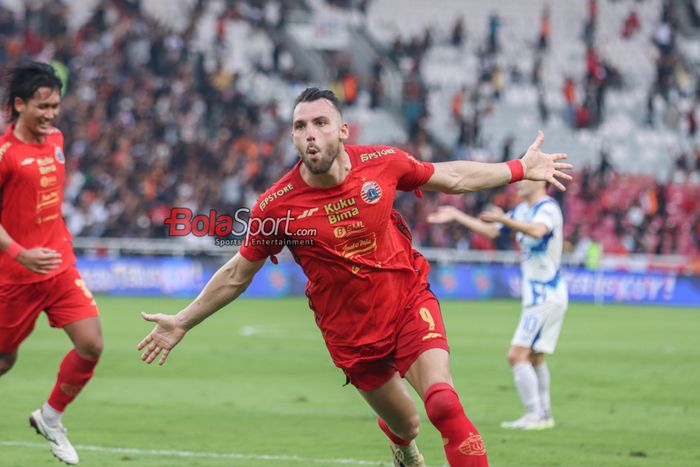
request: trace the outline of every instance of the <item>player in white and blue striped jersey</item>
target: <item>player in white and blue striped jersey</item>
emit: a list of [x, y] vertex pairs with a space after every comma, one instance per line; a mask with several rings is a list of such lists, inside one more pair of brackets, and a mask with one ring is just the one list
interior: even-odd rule
[[525, 414], [517, 420], [502, 423], [503, 428], [532, 430], [550, 428], [555, 425], [551, 410], [550, 385], [550, 375], [544, 356], [554, 352], [568, 304], [567, 286], [560, 270], [563, 241], [563, 216], [558, 203], [547, 195], [545, 182], [520, 181], [518, 185], [518, 194], [525, 200], [508, 213], [496, 208], [483, 213], [477, 218], [468, 215], [452, 207], [442, 207], [428, 218], [428, 222], [439, 223], [455, 221], [476, 232], [494, 238], [505, 233], [514, 232], [520, 248], [522, 280], [522, 313], [508, 352], [508, 359], [512, 369], [516, 388], [525, 407]]

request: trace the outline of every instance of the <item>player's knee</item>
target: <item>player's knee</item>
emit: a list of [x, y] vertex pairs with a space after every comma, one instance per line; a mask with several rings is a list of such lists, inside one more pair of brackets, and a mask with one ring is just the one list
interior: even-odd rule
[[510, 350], [507, 354], [507, 358], [508, 362], [511, 367], [518, 363], [517, 356], [511, 351]]
[[2, 353], [0, 356], [0, 376], [8, 372], [13, 366], [16, 361], [16, 354], [12, 353]]
[[100, 357], [103, 350], [103, 339], [100, 337], [95, 337], [81, 342], [76, 345], [76, 350], [80, 356], [92, 360], [96, 360]]
[[510, 348], [507, 355], [507, 359], [510, 365], [510, 366], [514, 366], [519, 363], [529, 362], [529, 355], [523, 352], [519, 349]]
[[402, 439], [407, 440], [413, 440], [418, 436], [420, 428], [420, 418], [418, 414], [413, 415], [400, 428], [395, 434]]

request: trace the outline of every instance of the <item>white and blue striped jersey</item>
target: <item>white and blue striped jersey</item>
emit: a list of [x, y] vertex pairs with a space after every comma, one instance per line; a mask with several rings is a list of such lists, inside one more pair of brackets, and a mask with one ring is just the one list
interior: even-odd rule
[[520, 203], [508, 214], [513, 220], [531, 223], [541, 223], [547, 226], [548, 231], [542, 238], [537, 239], [520, 232], [516, 232], [516, 238], [521, 250], [522, 296], [522, 305], [527, 307], [551, 301], [566, 304], [568, 300], [568, 294], [565, 281], [561, 275], [560, 269], [563, 244], [563, 217], [562, 212], [558, 204], [553, 198], [546, 196], [532, 206], [525, 202]]

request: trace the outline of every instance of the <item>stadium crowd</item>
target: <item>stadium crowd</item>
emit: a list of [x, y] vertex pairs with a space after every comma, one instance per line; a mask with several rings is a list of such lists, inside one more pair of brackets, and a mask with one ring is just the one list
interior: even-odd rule
[[[176, 33], [142, 11], [137, 1], [101, 0], [88, 21], [75, 30], [67, 26], [68, 9], [61, 1], [29, 3], [22, 18], [0, 6], [0, 59], [8, 68], [27, 57], [52, 62], [67, 82], [59, 126], [66, 138], [68, 178], [64, 211], [69, 228], [77, 236], [161, 238], [167, 233], [162, 223], [172, 207], [188, 207], [194, 212], [208, 213], [211, 208], [228, 213], [252, 205], [258, 195], [298, 160], [290, 141], [288, 115], [282, 115], [276, 102], [269, 100], [254, 101], [239, 85], [239, 78], [195, 45], [195, 33], [205, 1], [199, 0], [192, 10], [183, 33]], [[691, 153], [678, 156], [668, 183], [659, 183], [652, 177], [626, 174], [623, 167], [613, 167], [602, 150], [599, 168], [581, 168], [566, 194], [558, 194], [564, 208], [567, 243], [570, 251], [583, 242], [598, 241], [606, 252], [700, 255], [700, 146]], [[403, 114], [410, 139], [391, 142], [425, 160], [438, 161], [470, 156], [480, 149], [479, 118], [497, 103], [506, 81], [517, 81], [522, 72], [511, 68], [508, 80], [494, 58], [499, 49], [499, 18], [495, 15], [489, 18], [488, 35], [479, 52], [478, 87], [461, 89], [454, 97], [450, 111], [461, 130], [457, 146], [449, 149], [435, 142], [428, 131], [426, 106], [429, 90], [420, 73], [420, 61], [433, 42], [430, 30], [406, 42], [398, 38], [375, 65], [369, 83], [358, 79], [347, 56], [338, 53], [327, 57], [334, 83], [348, 105], [353, 105], [362, 90], [371, 96], [371, 108], [381, 105], [382, 65], [394, 61], [404, 73]], [[427, 226], [425, 215], [437, 205], [449, 203], [474, 214], [492, 204], [508, 209], [518, 201], [510, 188], [457, 198], [429, 194], [420, 202], [410, 195], [399, 197], [397, 207], [414, 228], [415, 240], [419, 245], [481, 249], [514, 248], [509, 242], [492, 242], [452, 227]], [[660, 50], [659, 77], [649, 94], [652, 101], [659, 96], [672, 106], [675, 94], [690, 99], [678, 78], [668, 79], [663, 63], [679, 60], [677, 51], [667, 41], [674, 36], [672, 14], [665, 14], [654, 37]], [[268, 0], [230, 1], [219, 19], [215, 40], [221, 40], [227, 20], [246, 21], [254, 31], [265, 33], [268, 27], [280, 27], [280, 21], [269, 24], [264, 13]], [[589, 54], [585, 81], [591, 93], [591, 109], [614, 73], [613, 64], [604, 65]], [[253, 65], [293, 86], [304, 80], [304, 75], [278, 63], [285, 46], [275, 41], [271, 56]], [[576, 127], [589, 126], [603, 118], [602, 96], [586, 122], [578, 122], [579, 105], [572, 101], [570, 121]], [[537, 40], [538, 54], [548, 48], [549, 16], [544, 10]], [[457, 47], [466, 42], [464, 20], [456, 19], [448, 40]], [[490, 160], [515, 158], [511, 140], [505, 139], [501, 155], [489, 155]], [[626, 19], [621, 35], [636, 33], [634, 17]], [[561, 92], [574, 97], [574, 76]], [[595, 24], [595, 0], [591, 0], [589, 23]], [[328, 2], [344, 8], [352, 2]], [[270, 1], [279, 9], [289, 2]], [[656, 124], [652, 105], [648, 121]], [[685, 118], [694, 119], [694, 106]], [[531, 84], [542, 86], [535, 75]], [[363, 12], [369, 2], [360, 2]]]

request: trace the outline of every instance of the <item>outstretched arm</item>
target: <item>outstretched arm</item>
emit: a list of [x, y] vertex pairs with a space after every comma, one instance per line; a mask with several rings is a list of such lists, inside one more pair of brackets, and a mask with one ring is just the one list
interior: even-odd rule
[[170, 351], [184, 336], [189, 330], [226, 305], [234, 300], [245, 291], [255, 275], [263, 265], [265, 260], [252, 262], [244, 258], [239, 252], [217, 271], [197, 297], [185, 308], [175, 315], [141, 313], [145, 320], [156, 323], [155, 328], [137, 346], [138, 350], [145, 349], [140, 359], [150, 364], [162, 353], [159, 360], [159, 364], [163, 364], [166, 360]]
[[[471, 161], [453, 161], [434, 164], [435, 170], [434, 174], [422, 188], [433, 191], [455, 194], [481, 190], [503, 185], [512, 181], [512, 172], [506, 163], [486, 163]], [[540, 148], [544, 140], [544, 134], [540, 131], [537, 137], [524, 156], [520, 160], [523, 170], [523, 178], [530, 180], [545, 180], [565, 192], [565, 187], [558, 179], [570, 181], [572, 177], [560, 170], [572, 169], [571, 163], [557, 162], [568, 157], [563, 153], [550, 154], [542, 152]]]
[[481, 221], [485, 223], [500, 223], [512, 231], [521, 232], [536, 239], [539, 239], [543, 237], [549, 232], [549, 228], [543, 222], [532, 222], [516, 221], [504, 213], [499, 207], [498, 208], [483, 212], [480, 216]]
[[475, 217], [469, 215], [452, 206], [440, 206], [437, 211], [428, 215], [426, 220], [430, 223], [441, 224], [452, 222], [456, 222], [469, 229], [477, 233], [493, 239], [499, 236], [499, 229], [492, 224], [487, 223]]

